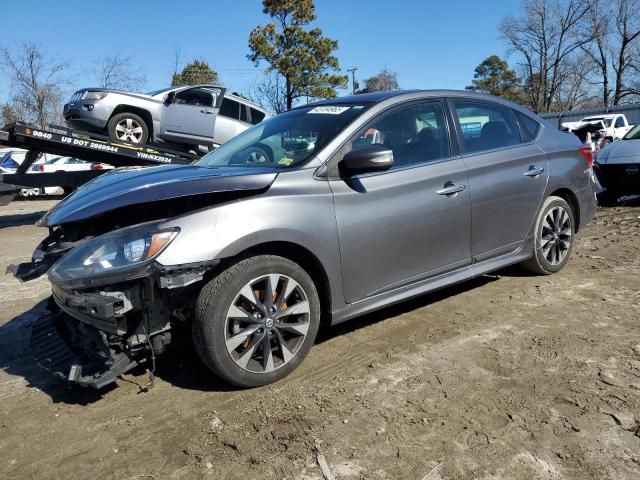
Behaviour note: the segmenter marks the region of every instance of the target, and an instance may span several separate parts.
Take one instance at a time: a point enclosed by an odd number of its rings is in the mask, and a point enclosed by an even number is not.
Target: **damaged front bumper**
[[[109,350],[106,340],[97,330],[84,329],[83,334],[89,338],[97,345],[102,347],[93,351],[94,357],[88,357],[85,352],[76,352],[72,345],[70,324],[72,320],[62,312],[49,312],[32,324],[31,347],[35,360],[39,365],[60,379],[84,386],[100,389],[114,382],[118,376],[125,373],[136,366],[137,362],[122,352],[112,354]]]
[[[146,276],[127,280],[120,279],[119,283],[94,288],[74,289],[52,283],[52,300],[49,312],[34,325],[32,332],[32,347],[37,363],[57,376],[69,382],[98,389],[114,382],[118,376],[163,352],[171,341],[171,331],[176,322],[186,322],[189,318],[197,289],[196,285],[217,262],[208,262],[195,265],[186,265],[166,268],[156,264],[147,270]]]

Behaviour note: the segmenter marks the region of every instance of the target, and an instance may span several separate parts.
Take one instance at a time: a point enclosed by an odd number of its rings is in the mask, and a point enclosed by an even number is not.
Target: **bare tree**
[[[10,81],[11,87],[11,95],[8,105],[10,111],[24,115],[24,120],[33,122],[40,126],[44,126],[59,119],[62,96],[62,88],[68,83],[65,76],[68,64],[60,61],[48,59],[37,44],[31,43],[25,43],[15,48],[0,47],[0,68]]]
[[[585,29],[589,30],[593,37],[593,43],[582,48],[590,57],[596,67],[595,83],[602,85],[602,104],[607,107],[611,103],[618,106],[627,96],[638,95],[640,91],[637,87],[639,82],[638,75],[640,63],[637,59],[640,52],[640,0],[588,0],[589,12],[585,20]]]
[[[91,73],[101,88],[109,88],[135,91],[143,86],[146,82],[146,77],[141,73],[140,68],[135,65],[131,57],[118,53],[103,57],[94,61],[94,67],[91,71]]]
[[[255,85],[247,95],[250,100],[260,105],[266,109],[275,113],[280,113],[287,110],[287,101],[285,93],[284,84],[281,76],[273,74],[266,74],[264,79]]]
[[[578,108],[584,108],[593,105],[594,98],[592,84],[586,80],[593,71],[593,65],[591,59],[588,55],[573,57],[564,70],[560,88],[558,90],[554,99],[554,109],[561,111],[569,111]]]
[[[364,93],[397,90],[399,86],[396,73],[389,70],[385,67],[381,72],[365,80],[365,88],[356,93]]]
[[[601,0],[588,0],[587,4],[589,8],[588,12],[584,19],[585,34],[590,36],[594,39],[590,44],[586,44],[582,48],[593,63],[596,74],[594,84],[602,84],[602,105],[608,108],[610,101],[610,96],[612,92],[609,80],[609,64],[610,66],[609,56],[612,18],[610,1]]]
[[[637,63],[637,56],[639,52],[638,44],[640,36],[640,0],[617,0],[615,7],[616,9],[615,23],[614,27],[618,39],[617,52],[612,52],[612,65],[615,76],[615,88],[613,101],[614,105],[618,105],[626,97],[630,95],[637,95],[639,91],[626,82],[626,77],[634,70],[633,65]]]
[[[503,37],[510,45],[513,51],[517,52],[521,58],[521,66],[525,75],[525,91],[529,98],[530,107],[539,112],[550,112],[554,107],[554,103],[561,91],[562,83],[571,73],[573,58],[580,49],[592,41],[592,37],[578,27],[588,12],[588,5],[581,0],[523,0],[521,17],[507,17],[501,25],[500,30]]]

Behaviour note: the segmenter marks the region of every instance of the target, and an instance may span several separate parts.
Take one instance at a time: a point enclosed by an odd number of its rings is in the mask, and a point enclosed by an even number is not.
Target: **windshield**
[[[345,128],[350,123],[367,109],[368,105],[336,105],[331,105],[301,108],[285,112],[260,123],[240,134],[224,145],[206,155],[195,164],[202,166],[211,167],[240,166],[267,166],[281,168],[291,168],[302,164],[307,161]]]
[[[640,139],[640,124],[637,124],[630,129],[623,138],[623,140],[633,140]]]
[[[162,89],[149,92],[146,92],[146,95],[153,96],[159,95],[159,94],[167,92],[171,90],[176,87],[173,87],[169,88],[164,88]]]

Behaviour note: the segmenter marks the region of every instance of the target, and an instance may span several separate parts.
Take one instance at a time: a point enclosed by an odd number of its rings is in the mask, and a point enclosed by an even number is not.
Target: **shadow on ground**
[[[35,224],[46,212],[46,210],[40,211],[27,213],[4,215],[0,215],[0,229],[4,228],[20,226],[31,225]]]
[[[30,342],[32,325],[37,319],[46,314],[46,308],[47,300],[43,300],[26,312],[19,315],[8,322],[0,326],[0,370],[6,375],[14,377],[20,377],[25,379],[27,388],[35,388],[50,396],[54,403],[61,403],[86,405],[99,399],[104,391],[100,393],[92,390],[71,386],[57,379],[51,374],[38,366],[33,358]]]
[[[84,405],[100,400],[103,394],[117,387],[116,384],[99,391],[67,384],[41,368],[34,361],[30,345],[31,327],[36,320],[46,313],[46,299],[0,327],[0,369],[6,374],[26,379],[27,387],[36,388],[49,396],[54,403],[78,404]],[[230,391],[236,389],[212,374],[199,359],[191,343],[191,331],[187,328],[174,331],[174,340],[166,352],[156,358],[155,376],[160,379],[178,388],[208,392]],[[504,270],[495,275],[487,275],[409,300],[397,304],[333,327],[322,327],[315,344],[320,344],[338,336],[350,334],[371,325],[438,302],[449,297],[481,287],[497,279],[502,275],[520,275],[520,270],[516,268]],[[149,378],[149,371],[152,367],[152,362],[149,359],[122,377],[119,381],[137,385],[139,392],[144,392]]]

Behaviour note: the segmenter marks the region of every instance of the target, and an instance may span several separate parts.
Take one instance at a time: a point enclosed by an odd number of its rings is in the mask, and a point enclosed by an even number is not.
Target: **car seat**
[[[512,139],[506,124],[502,121],[490,121],[485,123],[481,130],[479,145],[482,150],[492,149],[512,144]]]

